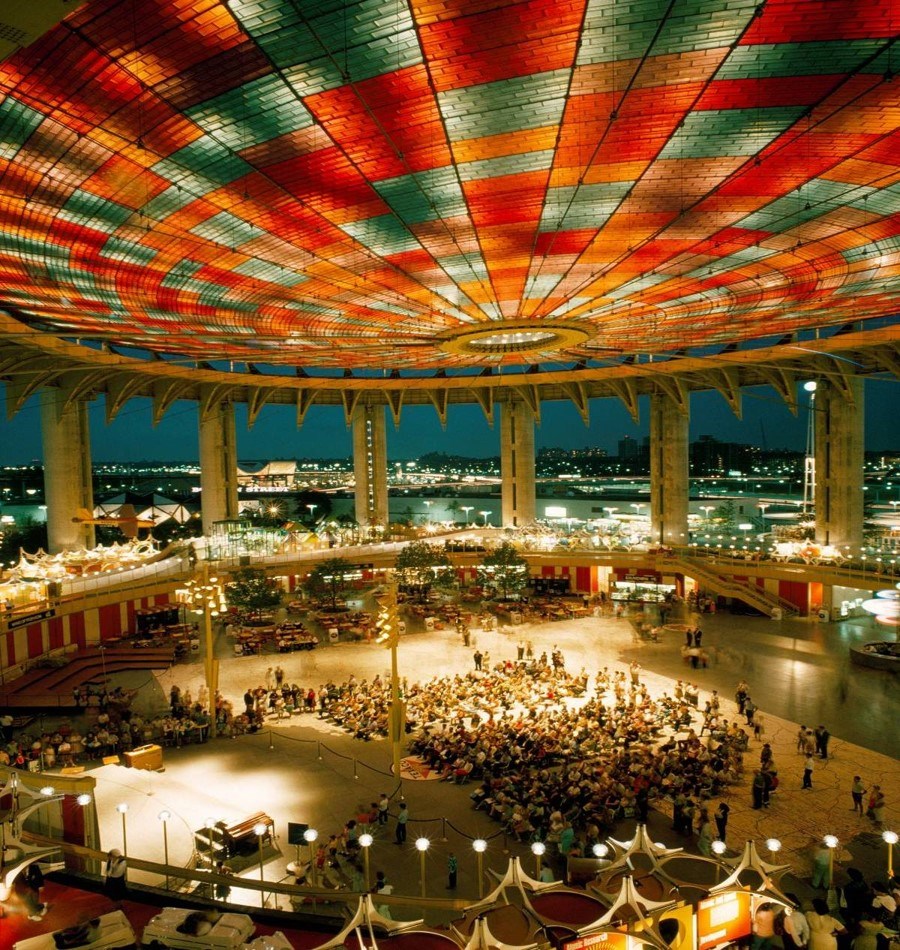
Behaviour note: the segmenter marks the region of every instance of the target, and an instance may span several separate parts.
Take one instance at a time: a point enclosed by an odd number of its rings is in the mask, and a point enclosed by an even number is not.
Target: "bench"
[[[217,823],[216,827],[221,833],[221,842],[228,856],[250,853],[259,846],[258,837],[254,829],[256,825],[265,825],[266,830],[261,839],[268,843],[272,843],[274,836],[274,822],[269,816],[261,811],[239,821],[228,824],[223,821]]]

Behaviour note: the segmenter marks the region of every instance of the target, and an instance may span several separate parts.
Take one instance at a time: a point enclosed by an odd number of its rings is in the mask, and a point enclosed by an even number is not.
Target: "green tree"
[[[347,587],[349,576],[357,571],[356,567],[344,559],[340,558],[332,558],[319,563],[309,574],[304,583],[304,589],[310,597],[319,600],[329,600],[331,609],[336,611],[338,599]]]
[[[40,549],[47,550],[48,545],[47,526],[45,522],[38,522],[29,517],[25,517],[14,525],[0,529],[0,561],[8,563],[18,561],[21,549],[33,555]],[[122,538],[120,532],[117,537]]]
[[[505,600],[517,594],[527,586],[529,573],[527,563],[516,547],[511,542],[503,542],[492,552],[486,555],[482,563],[477,570],[477,582],[486,590],[497,591]]]
[[[241,610],[250,612],[263,610],[277,606],[281,604],[282,591],[277,581],[265,575],[263,571],[256,569],[249,568],[239,571],[226,585],[226,595],[229,603]]]
[[[427,597],[431,587],[446,588],[456,585],[456,573],[447,553],[443,548],[425,541],[415,541],[406,545],[400,552],[395,563],[395,575],[401,588],[424,601]]]

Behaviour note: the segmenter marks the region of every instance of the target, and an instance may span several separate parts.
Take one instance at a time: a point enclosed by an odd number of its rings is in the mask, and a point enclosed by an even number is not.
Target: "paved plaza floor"
[[[691,670],[681,658],[681,635],[667,632],[658,644],[637,640],[630,620],[601,617],[476,632],[468,649],[453,630],[412,632],[401,640],[401,673],[412,681],[472,669],[474,647],[489,651],[492,661],[515,657],[517,642],[531,639],[536,653],[560,648],[570,671],[620,665],[638,659],[652,696],[672,687],[675,677],[699,684],[702,702],[712,688],[720,690],[727,719],[737,714],[731,698],[738,679],[746,678],[764,721],[764,739],[773,745],[782,783],[768,810],[754,811],[750,806],[749,781],[761,744],[751,740],[743,783],[730,791],[729,843],[736,847],[747,838],[779,838],[784,844],[783,859],[803,874],[809,869],[810,843],[831,832],[843,842],[838,858],[881,862],[883,848],[870,821],[852,814],[849,787],[853,774],[881,785],[888,797],[888,827],[898,827],[900,772],[897,755],[898,692],[891,674],[850,666],[847,644],[876,636],[863,623],[835,625],[722,615],[673,619],[701,623],[711,660],[708,669]],[[171,863],[188,864],[196,845],[194,834],[209,818],[235,820],[261,809],[275,819],[281,853],[265,864],[266,879],[281,880],[298,850],[286,843],[287,822],[304,822],[328,837],[383,791],[399,793],[390,769],[391,753],[388,741],[360,742],[314,715],[272,721],[260,734],[165,751],[165,772],[157,774],[112,765],[96,768],[98,809],[104,848],[121,847],[121,823],[114,806],[127,802],[130,851],[161,862],[163,841],[157,813],[169,810],[168,844]],[[509,854],[522,854],[527,867],[534,867],[527,844],[503,838],[498,825],[471,807],[468,788],[435,781],[403,781],[402,794],[410,805],[410,840],[403,849],[393,843],[393,820],[371,848],[371,869],[385,869],[399,893],[419,893],[419,856],[411,842],[422,834],[433,841],[425,859],[428,896],[446,896],[446,861],[451,849],[460,858],[458,897],[472,899],[477,893],[471,838],[488,837],[487,868],[504,868]],[[222,634],[216,648],[221,657],[220,690],[240,708],[244,689],[264,683],[266,668],[280,663],[288,680],[305,687],[388,673],[389,651],[368,643],[323,645],[313,651],[234,658]],[[139,701],[142,708],[163,710],[173,682],[197,695],[203,676],[202,662],[177,665],[143,683]],[[795,750],[797,722],[812,726],[823,722],[832,734],[829,760],[816,763],[812,790],[801,790],[802,758]],[[655,838],[678,844],[663,809],[650,819]],[[241,873],[258,878],[257,865]]]

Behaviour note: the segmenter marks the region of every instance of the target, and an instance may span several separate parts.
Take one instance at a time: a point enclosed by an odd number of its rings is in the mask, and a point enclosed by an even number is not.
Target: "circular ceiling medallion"
[[[442,335],[440,346],[448,353],[486,356],[516,353],[544,353],[555,350],[561,350],[584,342],[591,335],[585,330],[576,326],[552,323],[543,323],[525,320],[483,324],[463,329],[455,329]]]

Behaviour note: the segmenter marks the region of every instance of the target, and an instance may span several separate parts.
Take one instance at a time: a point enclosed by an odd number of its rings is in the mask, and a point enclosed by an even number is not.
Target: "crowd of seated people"
[[[519,839],[566,840],[567,853],[577,846],[586,847],[623,817],[645,814],[651,799],[684,800],[684,811],[719,794],[741,774],[748,735],[735,724],[719,723],[702,740],[691,727],[697,711],[689,702],[665,695],[654,702],[641,684],[626,682],[625,672],[599,671],[593,696],[577,702],[569,688],[569,677],[551,667],[537,668],[531,689],[527,666],[508,673],[496,669],[483,681],[471,676],[475,697],[470,696],[467,678],[444,678],[427,684],[427,692],[436,694],[428,704],[435,713],[413,739],[412,750],[454,780],[481,779],[471,798]],[[464,719],[467,697],[471,708],[489,712]],[[572,842],[560,837],[567,825],[572,831]],[[534,701],[539,697],[553,695],[553,702]],[[486,705],[486,694],[495,701]]]

